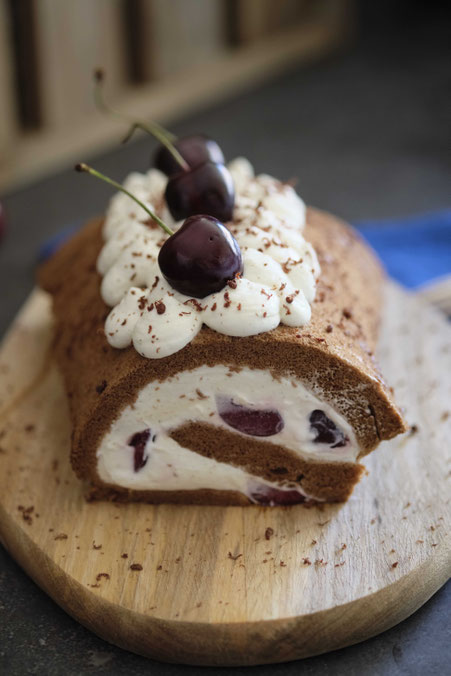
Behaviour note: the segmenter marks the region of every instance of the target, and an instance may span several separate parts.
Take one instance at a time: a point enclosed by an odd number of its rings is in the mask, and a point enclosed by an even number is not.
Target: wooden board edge
[[[410,616],[432,597],[447,581],[451,574],[451,552],[449,548],[434,553],[419,567],[383,589],[351,602],[304,616],[254,622],[215,624],[167,620],[139,614],[104,599],[71,578],[36,545],[22,527],[18,525],[0,505],[0,541],[15,560],[34,581],[42,589],[73,618],[98,636],[110,643],[143,656],[167,662],[201,666],[247,666],[285,662],[310,657],[342,648],[364,641],[389,629]],[[250,652],[250,645],[256,648]]]

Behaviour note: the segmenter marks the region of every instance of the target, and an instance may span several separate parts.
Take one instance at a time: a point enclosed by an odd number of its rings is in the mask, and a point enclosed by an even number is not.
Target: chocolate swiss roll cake
[[[224,282],[221,289],[202,295],[188,293],[194,278],[182,280],[186,292],[171,284],[168,270],[176,259],[158,257],[169,238],[154,220],[128,196],[119,192],[113,198],[104,219],[91,221],[39,270],[40,285],[52,295],[56,322],[54,349],[67,388],[72,426],[72,465],[78,477],[89,483],[93,497],[126,500],[234,505],[285,505],[299,503],[346,501],[365,469],[358,461],[378,445],[404,431],[406,427],[374,360],[381,309],[384,273],[374,255],[352,228],[330,215],[312,208],[307,209],[292,187],[265,175],[255,176],[247,160],[238,159],[227,165],[235,186],[234,208],[225,236],[238,243],[242,261],[241,270]],[[153,168],[146,174],[130,174],[124,186],[179,234],[165,200],[166,176]]]

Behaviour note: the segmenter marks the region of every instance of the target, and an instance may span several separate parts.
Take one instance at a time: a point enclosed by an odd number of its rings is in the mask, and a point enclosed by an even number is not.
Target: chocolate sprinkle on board
[[[110,578],[110,575],[107,573],[103,573],[105,572],[97,574],[96,579],[97,583],[98,582],[103,578],[104,578],[107,580],[111,579]]]
[[[274,533],[274,529],[270,527],[267,527],[265,531],[265,539],[269,541],[273,535]]]
[[[236,555],[232,555],[232,554],[229,550],[228,554],[228,558],[234,561],[243,556],[241,553]]]

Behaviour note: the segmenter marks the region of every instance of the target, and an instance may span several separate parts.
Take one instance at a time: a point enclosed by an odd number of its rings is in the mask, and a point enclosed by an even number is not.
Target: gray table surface
[[[450,52],[444,24],[434,20],[430,25],[413,26],[403,35],[386,32],[366,39],[347,52],[304,70],[297,68],[258,89],[181,121],[172,128],[178,134],[204,130],[219,141],[229,159],[241,153],[251,159],[258,171],[266,171],[284,179],[298,177],[298,190],[306,201],[332,211],[349,220],[394,217],[451,206],[451,166],[449,148],[449,122],[444,111],[450,110],[449,65]],[[5,675],[44,674],[51,676],[79,674],[154,674],[171,675],[198,673],[199,668],[157,663],[126,652],[104,642],[73,621],[28,578],[0,546],[0,672]],[[8,214],[9,232],[0,247],[0,336],[5,330],[32,287],[36,254],[42,241],[68,223],[77,222],[103,211],[111,190],[89,178],[73,174],[70,168],[2,198]],[[223,669],[221,673],[270,675],[365,674],[448,674],[451,657],[450,582],[422,608],[398,626],[362,644],[324,655],[284,665]],[[146,169],[154,142],[143,139],[93,159],[95,166],[119,180],[132,170]],[[220,673],[220,669],[204,668],[203,675]]]

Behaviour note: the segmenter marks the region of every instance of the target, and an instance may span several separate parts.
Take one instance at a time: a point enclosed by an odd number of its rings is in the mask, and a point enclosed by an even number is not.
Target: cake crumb
[[[98,385],[97,385],[95,389],[98,394],[102,394],[106,388],[107,386],[107,382],[106,380],[102,380],[102,382]]]
[[[236,555],[232,555],[232,554],[229,550],[228,554],[228,558],[235,561],[239,558],[243,556],[242,553]]]
[[[391,563],[391,568],[395,568],[397,567],[399,562],[397,561],[395,562],[392,564]]]
[[[121,556],[121,558],[126,559],[128,558],[128,554],[127,553],[123,553]]]
[[[286,567],[286,563],[284,561],[280,561],[280,567]]]
[[[95,541],[93,541],[92,546],[94,550],[98,550],[102,548],[102,544],[98,545],[95,544]]]
[[[162,566],[161,564],[157,566],[156,570],[158,571],[162,570]]]
[[[332,324],[328,324],[326,327],[326,332],[329,333],[333,332],[333,328]]]
[[[270,527],[267,527],[265,531],[265,539],[269,541],[273,535],[274,533],[274,529]]]
[[[409,436],[412,436],[416,434],[419,430],[418,426],[415,424],[414,424],[410,427]]]
[[[17,510],[21,512],[23,521],[27,523],[28,525],[32,525],[33,522],[32,515],[35,509],[33,505],[26,508],[24,506],[20,505],[19,505]]]
[[[54,537],[54,540],[64,540],[68,538],[68,535],[64,533],[60,533]]]
[[[303,556],[302,561],[304,565],[308,565],[308,566],[312,565],[310,559],[308,557],[304,557]]]
[[[107,573],[104,572],[97,574],[96,579],[97,582],[100,582],[101,579],[104,578],[107,580],[111,579],[110,578],[110,575]]]
[[[143,570],[143,566],[141,564],[137,563],[132,563],[130,566],[130,570],[137,571],[141,571]]]

